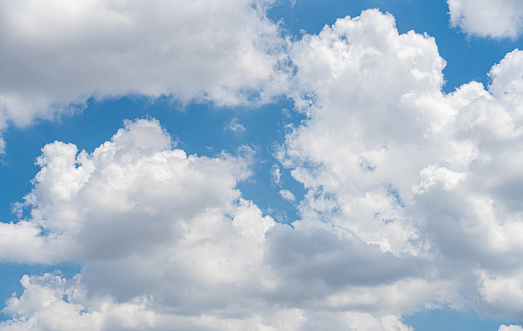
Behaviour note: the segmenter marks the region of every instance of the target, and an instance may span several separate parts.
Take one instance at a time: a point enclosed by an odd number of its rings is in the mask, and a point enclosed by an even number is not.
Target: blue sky
[[[472,0],[278,1],[265,0],[127,1],[92,0],[79,3],[24,0],[14,3],[0,0],[0,181],[0,303],[0,330],[112,330],[116,329],[185,330],[360,330],[523,330],[522,207],[523,111],[523,5],[516,1]]]

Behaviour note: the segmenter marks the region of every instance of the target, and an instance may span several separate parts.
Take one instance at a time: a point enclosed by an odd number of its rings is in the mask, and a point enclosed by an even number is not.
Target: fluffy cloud
[[[422,246],[413,223],[417,220],[406,218],[402,205],[413,198],[412,183],[417,181],[421,170],[430,165],[409,156],[417,149],[433,148],[440,143],[435,139],[428,139],[453,115],[450,107],[427,107],[422,113],[418,109],[422,106],[444,101],[440,89],[443,82],[442,70],[446,62],[439,57],[434,39],[411,32],[399,36],[394,24],[394,18],[374,10],[362,12],[362,17],[339,19],[333,27],[327,27],[317,36],[307,36],[293,47],[293,60],[297,68],[296,78],[298,86],[297,103],[311,119],[288,136],[283,162],[289,167],[293,167],[292,174],[310,190],[302,207],[303,214],[311,218],[316,212],[321,214],[335,211],[341,217],[334,217],[333,222],[352,231],[367,242],[379,245],[383,251],[419,253]],[[437,155],[430,155],[431,165],[439,161]],[[331,195],[348,197],[342,203]]]
[[[491,69],[492,84],[487,88],[474,81],[447,95],[441,92],[445,62],[440,56],[433,38],[411,32],[399,35],[392,16],[369,9],[359,17],[339,19],[332,27],[327,26],[317,35],[306,36],[292,47],[291,55],[296,68],[296,88],[294,97],[299,108],[308,118],[291,132],[279,154],[280,160],[309,191],[300,205],[303,219],[320,219],[391,256],[387,260],[404,271],[409,270],[408,262],[412,257],[419,268],[442,283],[442,297],[433,301],[459,307],[467,297],[481,298],[474,303],[484,314],[520,316],[519,298],[515,293],[511,298],[512,310],[502,309],[503,288],[516,290],[520,272],[522,245],[517,239],[523,234],[523,211],[520,204],[523,172],[519,165],[522,161],[522,66],[523,52],[516,49]],[[461,298],[452,294],[457,291],[466,294]],[[362,254],[372,260],[370,251]]]
[[[0,324],[0,330],[71,329],[71,324],[87,330],[149,329],[212,330],[311,330],[327,322],[335,328],[351,327],[360,330],[408,330],[397,313],[417,307],[407,302],[407,292],[399,295],[395,289],[399,283],[408,282],[403,288],[435,287],[420,280],[413,258],[401,260],[336,229],[324,227],[323,223],[315,220],[296,222],[293,227],[276,223],[251,202],[243,200],[235,184],[249,175],[248,167],[251,151],[244,147],[237,157],[225,154],[215,158],[198,157],[173,148],[171,138],[154,119],[128,122],[113,137],[90,154],[78,150],[75,145],[58,142],[46,145],[37,161],[41,169],[34,179],[34,188],[18,208],[30,210],[30,215],[16,223],[2,224],[0,231],[2,238],[1,260],[21,263],[54,263],[69,261],[82,264],[82,272],[71,279],[62,278],[59,273],[22,277],[24,292],[9,299],[4,311],[13,318]],[[367,314],[357,312],[363,306],[367,306]],[[369,297],[363,292],[376,291]]]
[[[89,329],[135,328],[139,325],[150,326],[156,313],[151,306],[168,308],[178,314],[195,314],[236,305],[235,296],[225,300],[226,293],[239,292],[248,298],[258,285],[263,287],[263,277],[257,278],[263,255],[264,233],[275,224],[270,218],[264,217],[255,205],[241,199],[235,183],[249,175],[246,168],[250,151],[244,150],[243,156],[233,157],[225,154],[218,158],[187,156],[183,151],[171,148],[172,141],[155,120],[138,120],[126,124],[112,139],[99,147],[90,155],[83,151],[79,153],[75,145],[56,142],[45,146],[37,162],[42,168],[34,180],[35,188],[25,199],[25,207],[31,209],[31,217],[14,224],[2,224],[2,257],[4,261],[47,263],[74,261],[84,264],[82,274],[69,281],[55,275],[23,278],[24,294],[9,300],[5,311],[16,318],[2,326],[7,329],[27,327],[35,329],[63,327],[77,323]],[[64,324],[51,316],[66,316]],[[18,243],[15,247],[8,249],[10,243]]]
[[[469,34],[484,37],[502,38],[505,37],[516,38],[523,30],[523,4],[519,0],[447,0],[450,16],[451,26],[458,26],[465,32]]]
[[[76,145],[57,142],[45,146],[36,163],[42,168],[34,180],[35,186],[32,192],[25,197],[25,206],[31,206],[31,218],[14,224],[2,224],[2,235],[6,237],[1,258],[5,260],[46,263],[76,259],[89,260],[101,258],[115,258],[137,252],[144,248],[174,239],[181,230],[182,223],[200,217],[212,223],[215,215],[233,214],[245,207],[231,205],[240,195],[235,188],[236,182],[249,174],[246,168],[249,151],[244,152],[246,158],[235,158],[225,155],[221,158],[213,159],[186,155],[183,151],[171,148],[171,139],[161,128],[157,121],[139,120],[135,122],[129,122],[108,142],[99,147],[90,156],[84,151],[78,153]],[[173,218],[181,221],[173,224]],[[39,235],[42,230],[48,234]],[[10,249],[13,243],[20,243]],[[23,247],[24,243],[32,243]]]
[[[296,199],[294,195],[291,191],[284,189],[283,189],[279,191],[279,192],[283,199],[287,200],[288,201],[295,201]]]
[[[70,260],[102,265],[108,260],[117,265],[119,260],[130,263],[133,259],[146,262],[148,255],[157,250],[158,255],[167,255],[170,250],[177,250],[179,255],[172,264],[192,264],[191,256],[199,254],[208,257],[207,264],[203,262],[193,266],[195,273],[205,272],[216,264],[224,268],[222,274],[215,272],[215,281],[237,282],[247,275],[248,265],[257,259],[249,254],[259,255],[254,248],[240,250],[244,257],[235,254],[235,247],[243,240],[261,244],[259,235],[272,226],[272,219],[260,217],[260,212],[254,205],[240,199],[240,193],[235,187],[237,181],[243,179],[249,174],[246,168],[250,151],[243,157],[224,156],[215,159],[186,155],[183,151],[171,148],[170,138],[153,119],[130,122],[111,139],[89,155],[85,152],[78,153],[75,145],[58,142],[47,145],[37,162],[42,168],[35,178],[35,188],[26,198],[25,207],[31,207],[31,217],[18,223],[2,225],[2,236],[6,238],[1,258],[5,261],[52,263]],[[216,247],[211,239],[213,232],[221,234],[220,239],[230,237],[227,244]],[[12,242],[20,243],[12,249],[7,249]],[[203,240],[205,245],[189,249]],[[214,258],[224,253],[223,260]],[[184,254],[175,245],[183,246]],[[23,243],[33,243],[22,248]],[[238,275],[231,270],[237,269]]]
[[[353,330],[411,331],[412,329],[402,323],[398,315],[386,315],[377,318],[367,313],[356,312],[336,313],[315,312],[306,316],[302,310],[281,308],[269,317],[257,314],[249,318],[243,319],[232,316],[221,319],[211,315],[204,315],[196,317],[188,315],[179,315],[165,311],[157,312],[150,310],[152,299],[138,299],[125,303],[117,303],[109,297],[88,298],[84,289],[78,286],[79,279],[66,280],[56,275],[46,274],[41,277],[25,277],[21,280],[26,292],[19,298],[10,298],[9,303],[9,312],[17,314],[32,314],[27,317],[0,323],[0,329],[8,331],[29,330],[135,330],[139,329],[158,330],[262,330],[266,331],[289,330],[317,330],[319,326],[330,330],[345,329],[348,325]]]
[[[523,327],[522,327],[518,325],[511,325],[507,326],[505,325],[501,325],[498,331],[519,331],[523,330]]]
[[[84,108],[87,100],[92,97],[100,99],[138,93],[153,98],[164,95],[186,102],[193,100],[210,100],[219,105],[234,105],[250,102],[264,102],[284,89],[285,75],[277,69],[281,58],[282,43],[277,26],[266,18],[265,11],[271,0],[232,0],[219,2],[206,0],[192,1],[186,0],[174,2],[162,1],[93,0],[74,3],[67,1],[42,2],[31,0],[13,2],[1,2],[0,7],[0,103],[0,133],[11,123],[25,126],[36,117],[51,118],[58,113],[69,112]],[[4,145],[0,140],[0,151]]]

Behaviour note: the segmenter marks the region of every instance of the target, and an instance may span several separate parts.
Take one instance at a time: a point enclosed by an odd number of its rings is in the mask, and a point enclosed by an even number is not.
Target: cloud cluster
[[[434,38],[412,32],[398,34],[393,16],[369,9],[356,18],[346,17],[325,28],[317,35],[306,35],[288,48],[294,74],[289,93],[305,120],[290,131],[277,156],[281,164],[273,166],[273,180],[283,198],[294,202],[296,195],[279,187],[282,171],[287,171],[308,190],[299,207],[301,219],[289,225],[276,223],[252,202],[243,199],[236,183],[247,178],[252,151],[247,146],[234,155],[199,157],[176,148],[169,135],[154,118],[129,121],[109,140],[90,154],[69,143],[57,142],[46,145],[36,163],[42,168],[33,181],[34,187],[19,206],[21,218],[17,223],[0,223],[0,261],[53,264],[67,261],[82,264],[82,272],[69,280],[57,273],[22,277],[23,293],[8,300],[4,311],[13,318],[0,324],[0,330],[80,330],[123,330],[127,329],[178,330],[412,330],[402,322],[401,316],[426,308],[449,307],[459,309],[473,308],[487,316],[519,317],[523,309],[523,211],[520,202],[523,197],[523,52],[515,49],[490,70],[490,86],[471,81],[450,94],[442,93],[444,60],[440,57]],[[115,19],[106,21],[132,29],[148,11],[131,11],[142,2],[98,2],[85,3]],[[252,7],[211,8],[225,10],[224,17],[256,18],[244,24],[268,28],[270,41],[277,31]],[[234,42],[208,64],[219,69],[237,64],[229,52],[254,45],[235,38],[246,31],[233,32]],[[181,49],[162,40],[166,30],[158,35],[167,53],[176,49],[187,56],[211,54],[185,44]],[[212,20],[186,25],[209,32],[215,48],[227,39],[215,38],[226,30],[212,30]],[[223,90],[204,89],[210,99],[234,103],[240,100],[222,95]],[[272,55],[261,56],[271,64],[260,71],[263,82],[274,78]],[[217,80],[201,81],[221,88],[230,76],[217,75]],[[181,19],[201,2],[191,1],[182,6]],[[190,98],[197,97],[197,92],[182,89],[177,92]],[[197,36],[189,30],[173,39]],[[166,93],[161,86],[156,92],[136,91],[151,95]],[[163,9],[170,14],[171,4],[157,2]],[[518,326],[501,326],[500,330],[518,330]],[[142,86],[153,88],[154,76]],[[258,48],[248,49],[256,54],[266,54]],[[257,78],[240,84],[259,84]],[[133,86],[113,93],[127,93]],[[241,70],[242,80],[251,77]],[[76,18],[71,24],[85,24]],[[125,55],[134,58],[133,49]]]
[[[9,299],[6,311],[17,318],[2,328],[54,328],[61,324],[63,329],[78,320],[90,330],[101,329],[134,328],[138,325],[150,326],[156,312],[149,306],[154,304],[175,315],[193,314],[219,309],[238,304],[227,297],[227,293],[241,292],[247,297],[263,279],[255,279],[263,254],[264,233],[275,224],[271,219],[263,216],[255,205],[241,199],[235,183],[247,177],[248,150],[236,157],[226,155],[216,158],[188,156],[181,150],[172,149],[170,137],[155,120],[138,120],[127,125],[90,155],[83,151],[79,153],[75,145],[56,142],[46,146],[37,162],[42,168],[35,178],[35,188],[25,199],[26,207],[31,206],[31,217],[14,224],[3,224],[2,261],[49,263],[72,261],[84,264],[82,274],[69,281],[54,274],[21,279],[25,290],[22,297]],[[65,324],[52,319],[52,315],[64,318]],[[16,241],[18,246],[8,249]]]
[[[56,142],[45,146],[37,162],[41,169],[34,179],[34,188],[19,208],[30,210],[30,215],[16,223],[2,224],[1,261],[51,264],[68,261],[82,264],[82,272],[71,279],[63,279],[59,273],[22,277],[23,294],[10,298],[4,311],[13,318],[0,324],[0,330],[70,329],[75,324],[86,330],[148,329],[167,330],[211,329],[234,330],[256,329],[279,330],[312,330],[327,322],[335,329],[349,325],[359,329],[408,330],[391,308],[398,303],[411,307],[407,294],[393,295],[399,281],[413,289],[439,287],[419,281],[404,281],[404,277],[414,275],[414,260],[401,261],[391,254],[382,254],[377,247],[366,244],[356,237],[325,226],[314,220],[296,222],[293,227],[276,223],[251,202],[242,199],[235,183],[248,177],[249,149],[242,150],[238,156],[225,155],[215,158],[188,156],[181,150],[173,149],[171,139],[155,119],[131,121],[91,154],[78,151],[75,145]],[[358,312],[361,306],[368,306],[367,313]],[[340,296],[340,291],[349,291],[346,295]],[[368,290],[375,291],[369,298]]]
[[[507,37],[511,38],[515,38],[523,32],[523,2],[516,0],[447,0],[449,8],[451,26],[459,26],[462,30],[468,34],[482,37],[503,38]]]
[[[236,105],[251,102],[266,102],[275,94],[285,89],[286,74],[279,69],[283,45],[278,26],[266,18],[265,12],[271,0],[230,0],[223,2],[204,0],[162,1],[92,0],[75,3],[68,1],[43,2],[32,0],[0,3],[0,127],[1,133],[9,124],[26,125],[36,117],[47,118],[84,108],[89,97],[99,99],[135,94],[151,97],[167,96],[185,102],[193,100],[208,100],[220,105]]]

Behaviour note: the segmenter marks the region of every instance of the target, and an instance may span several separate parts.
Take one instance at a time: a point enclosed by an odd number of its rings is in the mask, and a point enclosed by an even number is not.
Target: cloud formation
[[[154,118],[129,121],[114,136],[90,154],[72,144],[57,142],[46,145],[36,163],[42,168],[33,180],[34,187],[19,206],[21,218],[17,223],[0,223],[0,260],[9,262],[54,264],[69,261],[83,265],[81,273],[67,280],[58,272],[22,278],[23,293],[8,299],[4,311],[13,318],[0,324],[0,330],[80,329],[91,330],[147,329],[154,330],[304,330],[332,329],[379,330],[410,330],[400,316],[424,309],[447,307],[458,309],[473,308],[485,316],[521,317],[523,302],[522,236],[523,160],[523,51],[515,50],[490,69],[491,85],[470,82],[450,94],[442,93],[444,61],[439,55],[435,39],[412,31],[399,35],[392,15],[369,9],[356,18],[344,17],[315,35],[305,35],[288,48],[294,74],[289,96],[306,119],[291,129],[277,154],[281,164],[272,166],[272,179],[283,197],[291,201],[297,197],[281,187],[281,175],[286,170],[308,190],[299,206],[301,219],[289,225],[276,223],[253,202],[244,199],[236,184],[249,177],[252,152],[247,146],[234,155],[224,153],[213,157],[188,156],[173,143],[169,135]],[[270,26],[272,39],[278,32],[257,10],[247,7],[255,26]],[[227,99],[209,92],[203,97],[234,104],[242,99]],[[275,62],[270,62],[264,79],[271,81]],[[196,92],[187,92],[187,100],[198,97]],[[502,325],[500,331],[520,328]],[[113,2],[117,9],[126,2]]]
[[[398,301],[382,303],[380,297],[389,300],[398,280],[413,275],[413,260],[402,261],[362,242],[355,236],[340,233],[315,220],[296,222],[293,227],[276,223],[251,202],[243,199],[235,184],[248,176],[249,149],[236,156],[224,155],[214,158],[188,156],[181,150],[172,148],[170,137],[154,119],[130,122],[91,154],[78,151],[75,145],[56,142],[46,145],[37,161],[41,169],[34,180],[34,188],[19,208],[28,208],[31,216],[18,222],[2,225],[1,260],[22,263],[55,263],[70,261],[83,264],[82,272],[71,279],[62,278],[59,273],[22,277],[24,292],[19,296],[10,298],[4,311],[13,318],[0,324],[0,330],[45,329],[68,329],[72,325],[81,325],[85,330],[148,329],[220,329],[224,330],[265,329],[312,330],[326,321],[336,328],[349,324],[362,329],[409,330],[390,309]],[[339,290],[360,293],[348,302],[339,296]],[[380,287],[370,300],[364,293],[366,288]],[[370,306],[367,313],[357,312],[361,304]],[[413,287],[425,286],[417,280]],[[393,300],[407,300],[401,296]]]
[[[516,325],[511,325],[507,326],[505,325],[501,325],[498,331],[519,331],[523,330],[523,327]]]
[[[455,27],[459,26],[467,34],[481,37],[504,38],[515,38],[523,33],[523,2],[516,0],[446,0],[449,7],[450,19],[451,25]]]
[[[365,243],[406,262],[407,257],[419,259],[418,267],[427,262],[436,280],[447,281],[447,294],[432,299],[456,307],[463,305],[472,306],[488,316],[520,316],[523,303],[520,295],[522,245],[518,239],[523,234],[521,201],[523,172],[519,166],[522,156],[522,66],[523,52],[515,49],[489,72],[493,83],[486,89],[478,82],[467,83],[451,94],[442,93],[444,59],[440,57],[433,38],[411,32],[398,35],[393,16],[374,10],[362,12],[361,17],[340,19],[331,27],[327,26],[317,35],[306,36],[292,47],[292,59],[296,67],[296,103],[308,119],[288,135],[279,155],[282,162],[308,191],[300,205],[303,219],[320,219],[359,238]],[[461,298],[450,293],[465,293]]]
[[[164,96],[186,103],[193,100],[214,102],[218,105],[233,105],[266,102],[285,89],[286,74],[279,69],[283,45],[278,26],[266,18],[265,11],[271,0],[231,0],[224,3],[206,0],[169,2],[160,0],[146,1],[93,0],[74,3],[67,1],[42,2],[31,0],[14,2],[1,2],[0,7],[0,110],[0,133],[10,124],[27,125],[36,117],[49,119],[62,113],[69,113],[84,108],[89,98],[102,99],[137,94],[153,98]]]

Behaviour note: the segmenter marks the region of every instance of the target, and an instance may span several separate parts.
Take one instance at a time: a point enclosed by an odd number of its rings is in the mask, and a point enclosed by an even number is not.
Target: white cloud
[[[125,256],[146,247],[158,245],[178,238],[183,223],[196,219],[213,224],[215,217],[227,214],[241,218],[241,212],[249,210],[248,203],[233,204],[241,195],[235,188],[236,182],[248,176],[247,159],[225,155],[214,159],[187,155],[181,150],[171,149],[171,138],[155,120],[139,120],[125,123],[125,128],[119,130],[110,141],[103,144],[90,155],[83,151],[79,153],[75,145],[56,142],[45,146],[36,163],[42,168],[35,178],[33,191],[25,197],[25,206],[31,206],[31,219],[12,224],[2,224],[3,247],[1,259],[7,260],[49,263],[71,259],[89,260],[108,257]],[[41,229],[49,233],[40,236]]]
[[[433,38],[411,32],[400,35],[396,30],[393,16],[373,10],[362,12],[361,17],[340,19],[331,27],[327,26],[317,35],[308,35],[292,46],[291,55],[296,68],[295,100],[299,109],[308,119],[289,134],[279,156],[282,163],[308,191],[300,205],[303,219],[320,220],[336,229],[336,233],[349,233],[353,244],[357,239],[368,245],[376,245],[383,254],[390,253],[399,260],[391,263],[410,273],[409,258],[432,282],[441,282],[441,287],[435,291],[424,289],[417,292],[428,294],[420,302],[405,306],[404,311],[423,305],[429,306],[449,305],[454,306],[473,305],[486,316],[497,316],[504,306],[495,295],[501,287],[519,293],[515,282],[502,281],[510,275],[520,273],[522,246],[515,238],[523,235],[521,199],[523,193],[522,144],[523,51],[514,50],[490,70],[491,84],[487,89],[477,82],[466,83],[452,94],[444,94],[441,90],[445,61],[440,58]],[[377,296],[362,297],[376,307],[387,301]],[[520,316],[515,308],[504,311],[511,316]],[[377,286],[365,289],[362,293],[376,293]],[[465,305],[466,297],[483,298]],[[406,279],[416,274],[404,274],[397,279]],[[373,253],[362,253],[369,262]],[[466,293],[463,298],[455,293]],[[387,273],[394,274],[392,267]]]
[[[516,275],[503,275],[491,276],[484,273],[481,274],[480,287],[479,293],[488,306],[490,310],[495,312],[498,316],[502,317],[511,314],[517,316],[523,311],[523,273],[521,272]]]
[[[264,217],[255,205],[241,198],[235,184],[248,176],[247,159],[225,155],[215,158],[187,156],[183,151],[171,148],[170,137],[155,120],[138,120],[129,123],[90,155],[85,152],[78,153],[75,145],[56,142],[45,146],[37,163],[42,168],[34,180],[35,189],[26,197],[26,208],[31,206],[31,218],[12,224],[3,224],[1,229],[2,243],[1,258],[5,261],[47,263],[75,261],[84,265],[82,274],[69,281],[56,276],[24,277],[21,284],[25,287],[23,295],[8,300],[6,311],[12,314],[15,319],[2,325],[3,329],[26,326],[30,329],[67,327],[68,321],[61,322],[50,317],[65,315],[89,329],[113,330],[130,324],[132,329],[139,325],[152,326],[152,319],[161,307],[169,307],[180,313],[195,316],[236,305],[237,296],[247,299],[266,286],[264,276],[260,269],[266,232],[275,224],[269,217]],[[86,290],[91,296],[65,300],[61,297],[73,295]],[[134,302],[155,297],[153,307]],[[201,323],[188,319],[184,325]],[[225,293],[232,296],[224,301]],[[127,310],[137,312],[128,315]]]
[[[288,201],[295,201],[295,199],[296,199],[294,195],[291,191],[284,189],[283,189],[279,191],[279,192],[283,199],[287,200]]]
[[[172,312],[151,310],[155,303],[155,298],[137,298],[127,303],[118,303],[108,296],[89,297],[78,276],[70,281],[56,275],[46,274],[40,277],[23,277],[22,282],[25,289],[24,294],[19,299],[14,297],[9,300],[6,312],[20,317],[0,323],[0,330],[10,331],[29,330],[116,330],[142,329],[155,330],[260,330],[275,331],[279,330],[302,331],[324,328],[331,330],[344,329],[368,331],[374,330],[393,331],[411,331],[411,328],[402,323],[401,317],[391,314],[386,314],[378,317],[362,312],[323,312],[313,311],[309,313],[299,309],[278,309],[269,314],[255,314],[249,318],[223,317],[210,314],[194,316]]]
[[[274,185],[280,185],[282,173],[280,167],[277,165],[273,165],[273,167],[271,171],[271,180]]]
[[[4,139],[0,136],[0,154],[6,153],[5,152],[6,144]]]
[[[483,37],[502,38],[506,37],[515,38],[519,36],[523,31],[523,3],[518,0],[446,0],[449,8],[451,26],[459,26],[462,30],[468,34]]]
[[[285,165],[293,168],[292,175],[310,190],[301,208],[305,217],[322,217],[316,214],[335,212],[332,222],[353,232],[367,242],[379,245],[384,251],[420,253],[422,243],[414,224],[416,220],[405,216],[402,204],[412,199],[411,183],[418,180],[419,172],[428,165],[411,155],[418,149],[425,149],[440,142],[428,138],[454,116],[454,110],[446,104],[440,89],[443,82],[442,70],[446,62],[438,55],[436,44],[432,38],[411,32],[402,35],[398,34],[393,17],[370,9],[357,18],[339,19],[334,26],[324,28],[318,36],[305,36],[292,50],[293,60],[297,68],[296,78],[298,86],[296,102],[311,118],[287,137]],[[432,164],[440,161],[435,153],[428,156]],[[318,167],[309,168],[310,162]]]
[[[232,119],[227,126],[226,129],[230,130],[236,133],[242,133],[246,131],[246,129],[240,122],[239,124],[239,120],[237,117],[233,117]]]
[[[401,259],[380,250],[337,227],[327,227],[317,219],[294,222],[293,227],[276,223],[251,202],[242,199],[235,184],[249,175],[247,157],[224,155],[214,158],[187,156],[181,150],[173,149],[170,137],[154,119],[129,121],[108,141],[89,154],[70,144],[55,142],[44,147],[37,163],[42,168],[33,181],[34,188],[20,208],[29,208],[31,217],[0,227],[2,261],[28,263],[54,263],[69,261],[83,264],[82,272],[71,279],[62,278],[59,273],[40,276],[24,276],[21,281],[25,292],[9,299],[4,311],[13,318],[0,324],[0,330],[71,329],[71,324],[86,330],[108,330],[146,328],[153,330],[172,329],[174,324],[181,330],[199,329],[238,330],[312,330],[326,322],[334,328],[350,327],[358,330],[408,330],[397,314],[412,310],[432,297],[423,296],[413,304],[408,289],[433,288],[420,278],[419,266],[413,258]],[[366,306],[366,313],[357,312]]]
[[[71,279],[64,279],[58,274],[46,274],[42,276],[24,276],[21,281],[25,292],[9,299],[4,310],[13,318],[0,324],[0,330],[71,329],[71,324],[87,330],[105,330],[146,328],[156,330],[171,329],[175,324],[179,329],[262,330],[308,330],[327,321],[338,328],[348,326],[361,330],[408,329],[393,312],[398,302],[386,302],[397,295],[381,292],[377,296],[388,300],[379,300],[364,314],[356,313],[357,306],[329,299],[341,290],[350,291],[353,286],[388,286],[401,280],[403,275],[413,276],[412,261],[400,261],[350,236],[339,236],[336,229],[325,229],[320,221],[295,222],[294,228],[276,223],[251,202],[242,199],[235,184],[248,176],[248,157],[224,155],[214,158],[188,156],[180,149],[173,149],[170,137],[154,119],[126,121],[125,126],[92,153],[79,152],[75,145],[58,142],[46,145],[36,163],[42,168],[33,181],[34,188],[19,208],[29,208],[31,217],[0,226],[1,260],[25,263],[56,263],[66,261],[82,263],[82,272]],[[300,293],[304,286],[311,286],[307,292]],[[365,314],[365,321],[358,320]],[[347,275],[340,278],[338,272]]]
[[[408,331],[412,329],[403,324],[399,316],[390,314],[376,317],[368,313],[356,312],[337,313],[333,312],[313,312],[308,314],[298,309],[279,309],[271,315],[256,314],[249,318],[243,319],[231,316],[223,318],[211,315],[191,316],[166,311],[157,312],[150,309],[154,303],[154,298],[143,298],[124,303],[117,303],[108,296],[88,297],[78,278],[66,280],[56,275],[46,274],[40,277],[24,277],[22,283],[25,289],[24,294],[19,298],[13,298],[9,300],[8,312],[17,316],[21,313],[27,314],[23,318],[0,322],[0,329],[5,331],[34,330],[122,330],[137,329],[160,330],[265,330],[269,331],[286,330],[316,330],[320,327],[332,330],[349,328],[354,330]]]
[[[507,326],[505,325],[501,325],[498,330],[499,331],[522,331],[523,329],[523,327],[518,325],[511,325]]]
[[[36,276],[30,277],[24,276],[21,281],[24,288],[24,293],[20,298],[12,297],[8,302],[4,312],[15,316],[23,316],[28,318],[15,319],[0,323],[0,329],[5,330],[98,330],[111,329],[115,330],[128,329],[140,329],[153,327],[156,317],[154,313],[146,309],[147,301],[145,300],[121,304],[116,303],[108,297],[86,298],[86,290],[82,287],[79,276],[69,280],[62,278],[58,275],[46,274],[40,277]]]
[[[460,173],[448,170],[446,167],[437,167],[437,165],[430,165],[420,171],[420,179],[423,181],[417,186],[413,186],[412,189],[414,193],[420,194],[428,190],[432,187],[438,182],[440,182],[443,184],[443,188],[448,191],[455,189],[458,185],[460,181],[464,180],[466,176],[464,173]]]
[[[253,102],[267,102],[275,94],[280,94],[285,88],[286,74],[276,69],[282,59],[283,42],[280,37],[278,26],[266,19],[265,12],[271,0],[231,0],[224,3],[208,0],[167,2],[163,1],[92,0],[75,3],[68,1],[53,1],[44,3],[33,0],[0,3],[0,72],[0,133],[10,124],[27,125],[36,117],[47,118],[84,108],[89,98],[101,99],[138,94],[153,98],[164,95],[184,102],[209,100],[219,105],[235,105]]]

